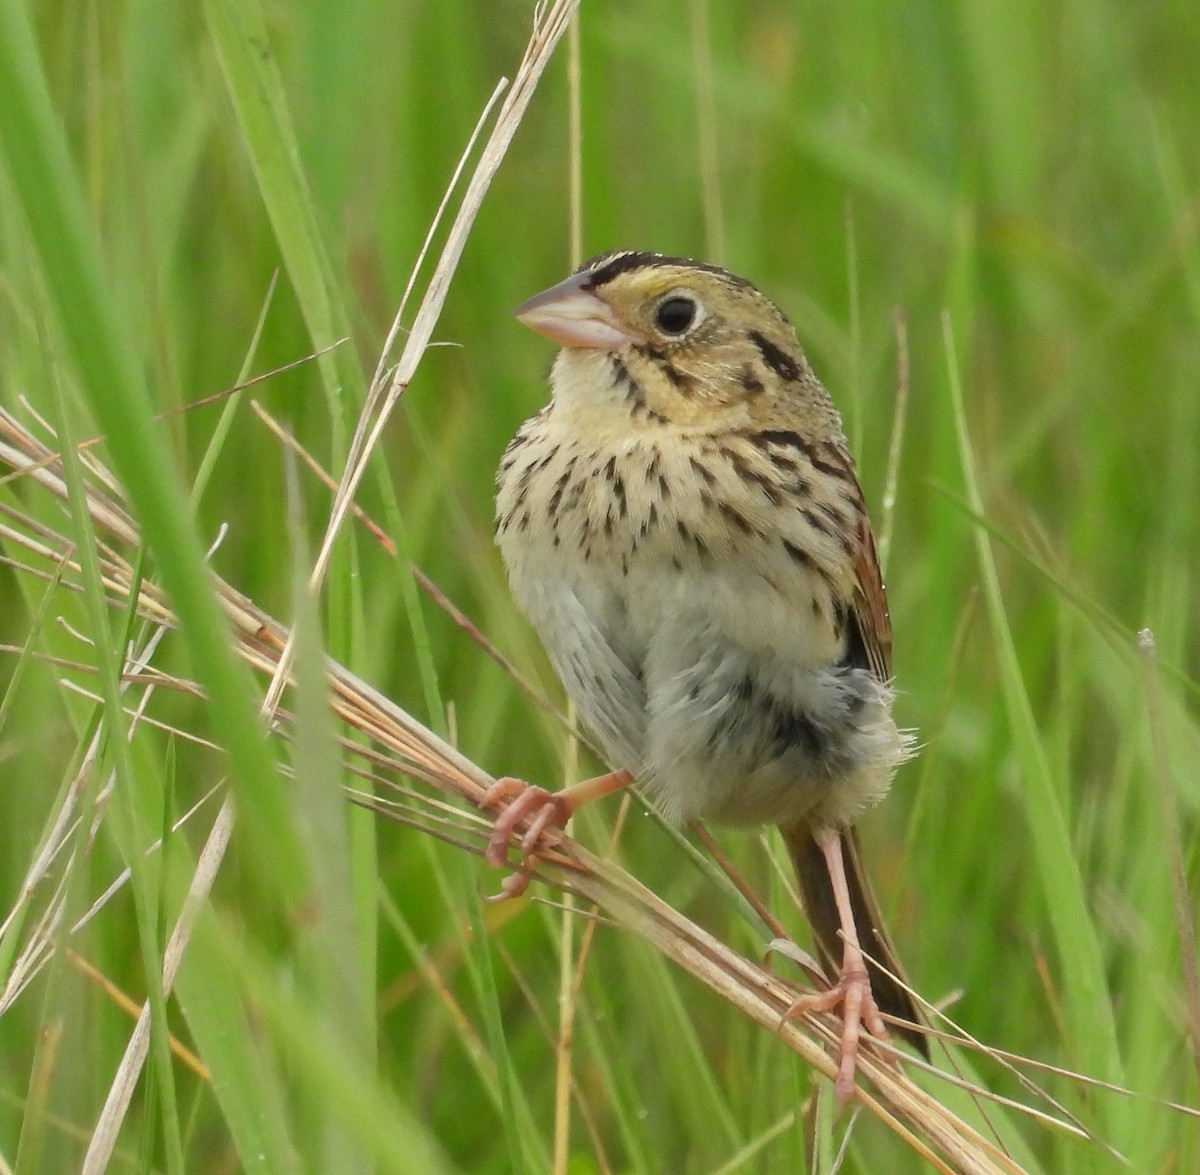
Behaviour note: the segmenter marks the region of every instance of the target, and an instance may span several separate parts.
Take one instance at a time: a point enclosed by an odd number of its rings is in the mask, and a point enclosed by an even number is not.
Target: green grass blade
[[[1105,979],[1103,957],[1071,838],[1061,782],[1054,779],[1024,679],[988,536],[979,528],[975,533],[978,564],[1016,757],[1021,772],[1028,829],[1057,947],[1069,1037],[1079,1052],[1079,1064],[1088,1075],[1123,1085],[1124,1077],[1111,1000]],[[984,510],[974,453],[969,435],[953,335],[948,316],[945,321],[945,340],[952,411],[958,437],[962,472],[968,503],[978,515]]]

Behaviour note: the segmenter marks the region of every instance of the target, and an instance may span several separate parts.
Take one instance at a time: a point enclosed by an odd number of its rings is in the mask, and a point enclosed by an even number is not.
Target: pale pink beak
[[[588,348],[613,351],[632,343],[644,341],[618,324],[608,304],[585,288],[589,275],[585,273],[572,276],[528,300],[515,310],[515,317],[525,325],[565,347],[572,348]]]

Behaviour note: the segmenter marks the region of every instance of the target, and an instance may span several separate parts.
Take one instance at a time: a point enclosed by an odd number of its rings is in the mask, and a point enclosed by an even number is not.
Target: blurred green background
[[[508,437],[545,399],[550,348],[511,319],[511,308],[571,268],[570,175],[580,167],[584,253],[622,246],[694,255],[744,273],[783,306],[843,412],[887,551],[901,721],[918,729],[925,750],[863,827],[871,864],[915,985],[985,1043],[1127,1086],[1136,1099],[1034,1075],[1137,1171],[1188,1171],[1200,1164],[1196,1122],[1152,1099],[1198,1103],[1161,794],[1175,795],[1189,875],[1197,869],[1197,590],[1200,412],[1200,10],[1185,1],[1132,5],[1106,0],[821,3],[583,0],[579,29],[582,156],[570,153],[568,45],[560,46],[474,226],[439,326],[358,501],[522,670],[560,697],[534,637],[514,610],[491,539],[492,474]],[[422,240],[487,95],[520,61],[533,10],[525,0],[70,5],[3,0],[5,48],[0,82],[0,392],[90,436],[119,411],[87,349],[116,338],[161,413],[348,337],[349,343],[250,392],[334,473]],[[498,880],[478,859],[347,808],[333,847],[308,851],[346,878],[344,919],[305,921],[261,880],[291,858],[241,824],[214,896],[213,942],[198,944],[170,1025],[212,1068],[212,1084],[159,1058],[138,1088],[112,1170],[546,1170],[551,1163],[561,918],[545,908],[482,914],[475,898]],[[600,929],[581,982],[570,1171],[803,1171],[809,1075],[792,1054],[620,932]],[[569,752],[560,733],[439,609],[408,591],[407,571],[358,531],[343,540],[321,611],[327,649],[493,772],[558,783]],[[61,952],[0,1021],[0,1169],[77,1170],[131,1023]],[[128,836],[103,823],[31,898],[39,912],[61,879],[68,911],[83,912],[130,860],[138,880],[68,944],[140,1003],[147,991],[145,963],[173,921],[179,892],[136,854],[229,770],[222,756],[146,730],[125,765],[107,743],[83,790],[92,798],[113,769],[129,788]],[[9,911],[101,712],[35,655],[0,659],[0,911]],[[275,616],[292,622],[297,538],[288,526],[282,449],[242,401],[194,512],[200,547],[229,525],[215,568]],[[622,859],[646,883],[753,958],[764,944],[650,820],[632,820]],[[77,203],[103,306],[95,312],[37,229],[31,149],[39,134],[16,119],[43,70],[67,155],[36,195],[46,213]],[[61,613],[102,642],[82,604],[19,571],[0,565],[0,642],[78,661],[97,656],[54,621]],[[991,1109],[1031,1170],[1119,1170],[1105,1148]],[[163,421],[158,433],[179,485],[192,487],[223,410],[218,404]],[[864,1120],[854,1131],[844,1171],[925,1170],[892,1135]],[[903,319],[911,376],[893,512],[883,505],[897,390],[897,315]],[[757,840],[721,834],[722,842],[802,936]],[[182,729],[224,741],[224,726],[191,700],[162,696],[153,711]],[[305,541],[320,540],[330,495],[302,474]],[[8,483],[0,499],[79,534],[26,483]],[[1147,624],[1157,637],[1161,674],[1149,679],[1135,636]],[[33,917],[0,938],[6,982]],[[184,859],[201,845],[213,805],[178,834]],[[613,801],[581,822],[584,841],[601,846]],[[1028,1098],[994,1063],[977,1062],[986,1086]],[[197,647],[174,640],[162,663],[193,673]],[[129,485],[139,463],[100,447]],[[1146,703],[1161,685],[1155,744]],[[36,56],[12,31],[34,27]]]

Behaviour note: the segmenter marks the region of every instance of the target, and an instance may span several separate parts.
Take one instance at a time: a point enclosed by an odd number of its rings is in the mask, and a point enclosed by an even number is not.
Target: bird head
[[[766,425],[779,416],[814,410],[841,426],[824,390],[813,374],[790,322],[774,303],[749,282],[723,269],[687,259],[651,253],[622,251],[603,254],[587,262],[572,276],[525,302],[515,313],[519,320],[563,347],[554,371],[555,400],[578,401],[581,408],[601,408],[598,398],[644,410],[649,419],[703,430]]]

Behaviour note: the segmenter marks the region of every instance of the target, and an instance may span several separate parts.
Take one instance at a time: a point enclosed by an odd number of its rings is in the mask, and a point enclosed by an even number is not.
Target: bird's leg
[[[841,837],[836,831],[819,833],[816,839],[825,859],[841,924],[843,940],[843,959],[838,981],[827,991],[802,995],[785,1011],[785,1019],[797,1011],[829,1011],[841,1005],[843,1022],[839,1065],[835,1086],[838,1105],[844,1107],[854,1095],[856,1065],[862,1026],[878,1039],[887,1035],[884,1022],[872,994],[866,963],[859,942],[845,873]]]
[[[629,785],[633,777],[628,771],[616,771],[575,784],[554,793],[512,777],[501,778],[486,791],[480,801],[481,808],[493,808],[508,799],[508,804],[497,817],[484,855],[487,863],[500,868],[506,863],[509,847],[520,823],[529,822],[520,844],[521,854],[520,871],[506,878],[494,900],[502,900],[519,896],[528,886],[531,872],[538,860],[537,848],[543,834],[549,828],[563,828],[576,810],[593,801]]]

